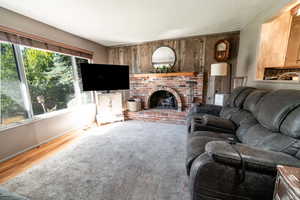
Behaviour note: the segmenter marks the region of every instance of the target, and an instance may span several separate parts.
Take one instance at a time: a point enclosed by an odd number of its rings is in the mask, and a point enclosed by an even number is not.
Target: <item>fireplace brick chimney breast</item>
[[[192,72],[184,72],[180,73],[176,73],[156,74],[132,74],[130,78],[130,97],[140,98],[144,109],[150,109],[150,99],[151,95],[157,91],[166,91],[171,93],[175,97],[177,104],[177,110],[180,112],[186,112],[187,110],[193,102],[202,102],[203,98],[203,74],[200,74]],[[195,86],[187,83],[192,81],[195,82]],[[193,93],[191,98],[191,89]]]

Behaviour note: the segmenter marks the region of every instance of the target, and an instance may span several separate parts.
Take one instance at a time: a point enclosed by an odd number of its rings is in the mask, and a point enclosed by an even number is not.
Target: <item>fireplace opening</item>
[[[153,93],[150,98],[150,108],[161,109],[178,109],[178,108],[177,102],[175,96],[171,93],[167,91],[161,90],[160,90]]]

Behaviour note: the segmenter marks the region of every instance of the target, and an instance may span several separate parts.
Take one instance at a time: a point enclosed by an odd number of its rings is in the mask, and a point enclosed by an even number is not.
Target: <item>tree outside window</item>
[[[21,121],[28,118],[27,112],[25,108],[24,101],[22,97],[21,88],[21,84],[20,79],[18,73],[17,65],[14,52],[13,45],[8,43],[0,43],[0,125],[5,125],[16,122]]]
[[[24,64],[27,82],[28,82],[29,90],[31,98],[33,111],[35,115],[62,109],[67,108],[69,103],[75,98],[73,80],[72,63],[71,56],[68,56],[56,53],[44,51],[32,48],[22,47],[23,62]]]

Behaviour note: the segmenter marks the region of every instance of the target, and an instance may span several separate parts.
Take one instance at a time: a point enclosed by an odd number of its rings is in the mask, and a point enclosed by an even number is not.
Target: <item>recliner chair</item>
[[[186,167],[189,177],[191,196],[193,200],[230,199],[272,199],[275,179],[276,175],[276,166],[280,164],[300,167],[300,91],[290,90],[265,91],[247,87],[242,87],[234,90],[224,107],[208,105],[194,105],[189,114],[187,122],[188,130]]]

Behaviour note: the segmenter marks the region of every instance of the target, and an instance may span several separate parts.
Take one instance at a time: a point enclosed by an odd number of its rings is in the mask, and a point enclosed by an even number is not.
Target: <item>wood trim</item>
[[[300,0],[294,0],[290,2],[287,5],[281,9],[278,14],[277,14],[267,21],[265,23],[271,22],[272,21],[281,15],[286,12],[291,12],[291,10],[295,8],[295,7],[300,5]]]
[[[88,54],[93,55],[94,53],[94,52],[84,49],[80,48],[70,45],[64,43],[58,42],[42,37],[32,34],[30,34],[23,32],[10,28],[0,25],[0,31],[1,31],[17,35],[23,37],[28,38],[39,41],[45,43],[49,43],[49,44],[73,50]]]
[[[166,77],[183,76],[187,76],[194,77],[198,75],[198,73],[196,72],[179,72],[177,73],[156,73],[140,74],[132,74],[131,77],[137,77],[135,78],[146,77],[150,78],[159,77]]]
[[[286,69],[300,69],[300,65],[298,66],[279,66],[265,67],[265,69],[270,68]]]

